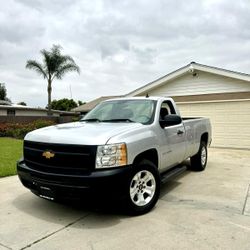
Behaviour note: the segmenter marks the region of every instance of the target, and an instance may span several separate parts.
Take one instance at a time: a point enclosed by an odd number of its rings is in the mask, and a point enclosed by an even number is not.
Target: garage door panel
[[[212,135],[213,139],[212,146],[218,147],[222,147],[243,148],[250,149],[250,101],[242,100],[244,101],[227,101],[223,102],[203,103],[182,103],[178,104],[182,116],[193,117],[201,117],[201,116],[210,118],[212,125]]]

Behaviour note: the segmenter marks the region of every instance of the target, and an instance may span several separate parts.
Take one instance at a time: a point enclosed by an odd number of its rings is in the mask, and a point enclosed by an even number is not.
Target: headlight
[[[122,166],[127,165],[127,150],[126,145],[125,143],[121,143],[119,144],[112,144],[108,145],[98,146],[97,150],[96,161],[96,168],[100,169],[102,168],[106,168]]]

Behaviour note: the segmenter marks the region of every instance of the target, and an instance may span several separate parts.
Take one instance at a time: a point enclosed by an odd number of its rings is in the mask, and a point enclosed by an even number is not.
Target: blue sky
[[[79,0],[24,0],[20,1],[10,0],[6,1],[0,0],[0,81],[5,83],[9,96],[13,102],[23,101],[32,106],[46,106],[47,101],[46,82],[34,72],[24,68],[28,59],[42,60],[39,53],[42,48],[49,49],[54,44],[60,44],[63,48],[63,52],[72,56],[81,69],[81,75],[71,73],[62,80],[54,80],[53,85],[52,99],[56,99],[72,97],[76,100],[88,101],[97,97],[107,95],[119,95],[127,93],[192,61],[246,73],[250,73],[250,14],[250,2],[246,0],[210,0],[198,1],[170,0],[166,1],[128,0],[83,1]]]

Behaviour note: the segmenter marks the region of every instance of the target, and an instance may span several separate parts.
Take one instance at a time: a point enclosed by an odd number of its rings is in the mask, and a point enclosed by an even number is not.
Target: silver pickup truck
[[[105,197],[115,196],[124,201],[128,209],[135,214],[144,214],[154,207],[159,197],[161,182],[164,182],[186,170],[186,166],[180,164],[190,157],[190,169],[197,171],[201,171],[205,169],[207,162],[207,148],[211,142],[211,126],[208,118],[181,118],[175,103],[171,98],[155,97],[134,97],[108,100],[99,104],[82,119],[78,122],[52,126],[36,130],[27,134],[24,140],[24,157],[17,164],[17,171],[22,184],[38,196],[48,199],[83,197],[88,194]]]

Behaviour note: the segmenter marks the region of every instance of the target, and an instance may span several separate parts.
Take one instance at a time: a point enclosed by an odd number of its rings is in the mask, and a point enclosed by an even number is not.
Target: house
[[[0,100],[0,105],[11,105],[11,102],[9,101],[4,100]]]
[[[80,112],[81,115],[84,115],[94,108],[96,105],[103,101],[108,100],[114,98],[118,98],[122,96],[102,96],[87,103],[73,109],[70,111],[76,112]]]
[[[137,89],[124,96],[146,96],[147,94],[151,96],[170,96],[176,101],[181,112],[182,116],[197,117],[202,116],[211,118],[213,132],[212,137],[212,146],[216,147],[235,148],[250,149],[250,75],[215,67],[208,66],[193,62]]]
[[[0,103],[0,116],[47,116],[48,111],[47,109],[39,108],[35,108],[26,106],[9,104],[10,105],[1,105]],[[59,117],[62,112],[63,111],[52,110],[52,116],[54,116]]]
[[[18,122],[22,123],[24,122],[28,122],[39,119],[52,120],[63,122],[66,121],[71,121],[73,116],[74,118],[77,114],[74,112],[62,111],[56,110],[52,110],[52,116],[48,116],[48,110],[46,109],[40,108],[36,108],[8,103],[2,101],[0,104],[0,123],[3,122]]]

